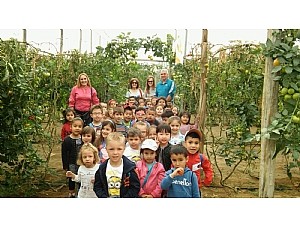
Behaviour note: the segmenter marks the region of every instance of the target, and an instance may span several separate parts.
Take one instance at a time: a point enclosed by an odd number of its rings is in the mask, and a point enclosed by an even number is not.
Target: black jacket
[[[82,143],[81,139],[72,139],[69,134],[64,140],[62,143],[61,155],[62,159],[63,169],[65,170],[69,170],[69,166],[70,164],[74,164],[76,165],[77,160],[77,156],[82,145]]]
[[[137,198],[140,190],[140,182],[137,174],[135,170],[136,166],[134,162],[130,161],[127,157],[123,155],[122,157],[123,159],[123,170],[121,182],[120,193],[120,197],[123,198]],[[106,171],[108,159],[100,165],[98,170],[96,171],[95,175],[94,190],[98,198],[105,198],[109,197],[108,186],[106,175]]]
[[[157,160],[158,162],[158,157],[160,154],[161,152],[162,158],[162,163],[166,172],[167,171],[170,169],[171,169],[171,165],[172,163],[170,157],[170,152],[171,148],[173,145],[172,146],[169,142],[168,144],[163,150],[159,145],[158,149],[159,155],[157,156]]]

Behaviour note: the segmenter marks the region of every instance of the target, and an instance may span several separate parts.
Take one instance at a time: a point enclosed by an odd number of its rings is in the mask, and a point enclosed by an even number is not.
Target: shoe
[[[76,198],[75,194],[69,194],[68,198]]]

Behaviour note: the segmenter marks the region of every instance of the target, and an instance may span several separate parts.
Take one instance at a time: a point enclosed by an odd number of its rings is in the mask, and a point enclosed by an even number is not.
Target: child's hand
[[[75,178],[75,174],[70,171],[67,171],[66,173],[66,177],[68,177]]]
[[[184,169],[180,167],[178,168],[176,168],[172,174],[169,175],[173,178],[177,176],[182,176],[184,173]]]

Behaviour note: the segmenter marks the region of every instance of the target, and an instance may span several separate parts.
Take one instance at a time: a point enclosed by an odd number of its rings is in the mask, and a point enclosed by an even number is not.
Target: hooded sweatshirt
[[[184,170],[184,174],[181,176],[177,176],[173,178],[170,177],[170,175],[175,169],[176,168],[172,168],[166,172],[165,176],[161,183],[161,187],[163,190],[167,190],[167,197],[170,198],[200,198],[201,196],[198,186],[197,176],[188,168],[186,167]]]

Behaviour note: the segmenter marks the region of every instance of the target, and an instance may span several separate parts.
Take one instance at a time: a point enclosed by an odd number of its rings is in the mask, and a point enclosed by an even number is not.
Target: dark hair
[[[124,108],[124,112],[127,110],[132,111],[132,108],[129,106],[125,105]]]
[[[180,144],[176,145],[173,145],[170,150],[170,155],[175,154],[175,155],[182,154],[185,156],[183,157],[187,157],[188,155],[188,153],[187,148],[182,145],[178,145]]]
[[[106,120],[102,122],[102,124],[101,128],[102,128],[107,125],[111,125],[110,126],[113,130],[113,132],[116,131],[116,127],[115,123],[111,120]]]
[[[73,112],[75,118],[76,116],[76,114],[74,110],[70,108],[66,108],[66,109],[62,111],[63,116],[64,120],[63,118],[63,124],[67,123],[68,121],[66,118],[67,113],[72,112]]]
[[[168,124],[164,123],[160,123],[157,127],[156,129],[156,133],[162,132],[171,133],[171,128]]]
[[[135,112],[142,111],[146,114],[146,109],[143,107],[137,107],[135,111]]]
[[[124,108],[121,106],[117,106],[113,108],[113,114],[120,113],[124,113]]]
[[[165,105],[163,107],[164,109],[167,105],[167,101],[165,97],[159,97],[156,101],[156,105],[158,105],[159,100],[164,100],[165,101]]]
[[[191,133],[187,133],[185,137],[185,141],[186,141],[188,137],[193,138],[198,138],[201,143],[202,139],[203,138],[199,137],[199,135],[195,132],[189,132]]]
[[[100,104],[98,105],[94,105],[90,108],[90,112],[92,115],[92,112],[96,109],[100,109],[102,114],[103,112],[103,110],[101,105]]]
[[[89,126],[85,126],[82,130],[81,135],[90,134],[92,135],[92,139],[91,143],[93,144],[95,142],[96,136],[95,129],[93,127]]]
[[[135,81],[137,82],[137,87],[136,87],[138,90],[139,86],[139,80],[136,78],[132,78],[130,81],[129,85],[129,89],[133,88],[132,87],[132,82]]]
[[[166,110],[162,113],[161,117],[163,118],[166,117],[168,118],[175,115],[174,114],[171,110]]]
[[[183,115],[187,115],[189,119],[187,123],[188,124],[190,124],[191,114],[187,111],[182,111],[182,113],[181,111],[179,115],[180,119]]]

